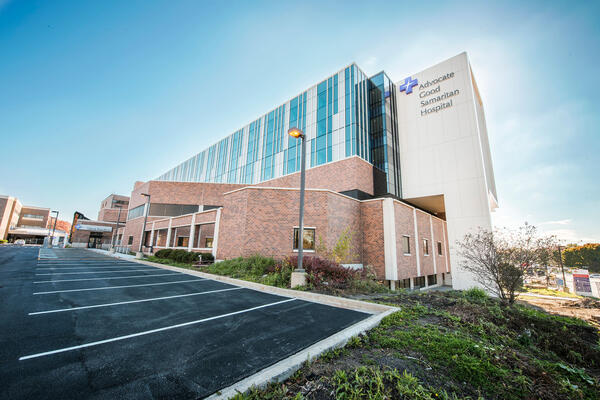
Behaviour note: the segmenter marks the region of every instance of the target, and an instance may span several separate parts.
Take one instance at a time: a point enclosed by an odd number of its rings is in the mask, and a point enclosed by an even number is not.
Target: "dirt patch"
[[[549,313],[559,315],[578,318],[586,321],[600,330],[600,301],[595,299],[588,298],[568,300],[552,299],[523,296],[519,298],[519,302],[535,306],[540,308]]]

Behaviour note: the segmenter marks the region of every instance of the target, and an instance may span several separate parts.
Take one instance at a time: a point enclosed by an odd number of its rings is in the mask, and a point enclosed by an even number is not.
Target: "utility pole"
[[[566,277],[564,269],[564,267],[562,259],[562,250],[560,245],[558,245],[559,255],[559,260],[563,277],[563,288],[565,292],[568,292],[568,289],[566,283]]]

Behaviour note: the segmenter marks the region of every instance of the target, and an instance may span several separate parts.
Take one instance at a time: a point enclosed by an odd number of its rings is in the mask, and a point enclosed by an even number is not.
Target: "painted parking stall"
[[[123,260],[118,260],[80,249],[44,249],[38,253],[29,249],[0,249],[0,263],[5,260],[0,277],[7,285],[0,289],[1,311],[8,317],[6,327],[0,331],[0,360],[6,367],[0,371],[0,380],[8,383],[0,388],[1,398],[140,398],[167,397],[202,398],[230,385],[331,335],[366,318],[368,314],[309,302],[291,297],[266,293],[222,282]]]

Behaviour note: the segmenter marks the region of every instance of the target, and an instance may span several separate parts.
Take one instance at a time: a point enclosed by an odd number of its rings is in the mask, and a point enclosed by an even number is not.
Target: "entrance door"
[[[98,232],[91,232],[90,235],[88,243],[88,248],[101,248],[102,244],[102,233]]]

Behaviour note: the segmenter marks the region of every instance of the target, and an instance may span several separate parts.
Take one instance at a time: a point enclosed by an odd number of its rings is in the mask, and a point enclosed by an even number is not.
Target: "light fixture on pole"
[[[138,253],[136,254],[136,258],[141,258],[143,257],[142,248],[145,237],[145,230],[150,204],[150,202],[151,194],[141,193],[141,195],[146,197],[147,198],[145,210],[144,215],[144,219],[141,238],[140,241]]]
[[[303,265],[304,224],[304,208],[305,186],[306,152],[305,133],[300,129],[296,127],[293,127],[288,130],[288,134],[292,137],[301,139],[301,165],[300,188],[299,222],[298,247],[298,264],[292,275],[291,287],[305,285],[306,281],[306,274]]]

